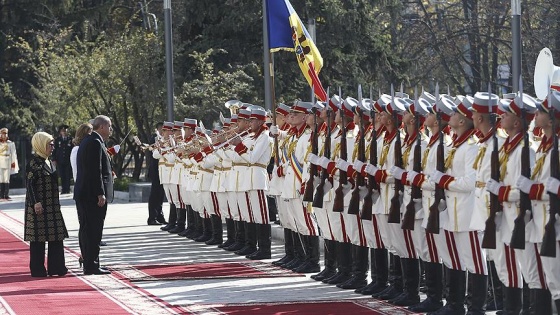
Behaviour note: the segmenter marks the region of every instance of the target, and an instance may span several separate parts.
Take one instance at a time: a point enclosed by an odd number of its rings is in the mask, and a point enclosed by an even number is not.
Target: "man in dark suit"
[[[147,222],[148,225],[154,225],[167,224],[163,215],[162,206],[164,200],[165,194],[162,184],[160,182],[159,174],[158,159],[153,158],[151,150],[146,150],[146,155],[149,167],[148,170],[148,177],[151,182],[151,189],[148,202],[149,216]],[[149,144],[153,144],[158,141],[162,131],[163,123],[159,122],[156,126],[157,133],[153,134]]]
[[[57,170],[61,180],[62,189],[61,190],[61,194],[70,194],[70,184],[72,173],[71,165],[70,160],[70,156],[73,146],[72,137],[67,134],[68,125],[62,125],[58,127],[59,135],[54,142],[54,150],[52,156],[52,161],[55,162]]]
[[[99,267],[98,257],[100,249],[99,244],[101,240],[105,217],[107,210],[107,202],[112,202],[113,196],[113,181],[111,164],[104,141],[108,139],[112,132],[111,120],[107,116],[99,115],[93,121],[93,133],[81,141],[77,156],[77,177],[74,189],[74,199],[81,217],[80,228],[80,241],[84,267],[84,274],[88,275],[95,274],[107,274],[111,272]]]

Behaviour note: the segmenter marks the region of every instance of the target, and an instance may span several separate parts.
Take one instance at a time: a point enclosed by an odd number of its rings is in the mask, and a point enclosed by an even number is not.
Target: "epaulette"
[[[504,140],[508,138],[508,135],[506,131],[502,128],[498,128],[496,134],[497,137],[504,139]]]
[[[479,140],[479,138],[475,135],[471,136],[467,141],[467,144],[471,145],[475,145],[478,144]]]

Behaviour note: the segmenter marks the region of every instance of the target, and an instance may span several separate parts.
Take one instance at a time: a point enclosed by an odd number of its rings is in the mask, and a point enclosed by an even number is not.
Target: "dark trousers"
[[[67,163],[62,164],[61,163],[57,164],[57,170],[61,180],[61,193],[63,194],[70,193],[70,185],[72,174],[71,164]]]
[[[47,261],[48,274],[56,275],[57,274],[66,272],[63,241],[50,241],[48,246]],[[46,274],[45,263],[45,242],[31,241],[30,244],[30,263],[29,265],[31,274],[37,276]]]
[[[79,201],[77,204],[80,220],[79,236],[82,253],[82,257],[84,262],[84,270],[93,270],[99,267],[98,262],[97,263],[100,250],[99,244],[102,238],[103,227],[107,209],[107,203],[102,207],[98,207],[96,203]]]
[[[9,182],[7,183],[0,183],[0,198],[3,199],[7,199],[9,196],[9,190],[10,184]]]
[[[148,204],[149,215],[148,220],[154,220],[159,217],[163,217],[162,209],[162,205],[164,200],[165,194],[164,190],[163,185],[160,184],[159,177],[156,176],[156,178],[152,180],[151,188],[149,197]]]

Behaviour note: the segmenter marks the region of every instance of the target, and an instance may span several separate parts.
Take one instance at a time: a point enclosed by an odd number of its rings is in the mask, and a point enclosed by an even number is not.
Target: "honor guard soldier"
[[[267,170],[267,166],[272,154],[271,143],[267,126],[265,125],[266,111],[258,106],[252,106],[249,120],[250,132],[250,136],[243,138],[236,138],[230,143],[234,146],[234,151],[239,156],[234,159],[234,163],[241,164],[246,168],[242,176],[249,175],[249,180],[244,180],[245,184],[249,184],[244,191],[245,196],[242,200],[238,198],[238,203],[242,212],[242,216],[247,215],[247,223],[256,227],[258,238],[258,250],[253,250],[250,254],[247,250],[247,258],[255,260],[262,259],[269,259],[271,256],[271,228],[269,220],[268,204],[265,193],[269,188],[269,180]],[[257,244],[248,244],[255,249]]]
[[[73,144],[71,136],[67,135],[67,131],[68,125],[62,125],[58,127],[59,136],[55,139],[54,144],[53,158],[52,160],[56,166],[56,168],[60,177],[62,189],[61,190],[61,194],[70,194],[70,183],[72,175],[72,171],[70,161],[70,154],[74,145]]]
[[[558,133],[558,129],[560,117],[560,93],[551,90],[548,98],[541,103],[536,103],[537,110],[535,118],[535,127],[541,128],[544,133],[542,140],[536,152],[536,162],[533,166],[531,178],[520,176],[515,185],[522,191],[527,194],[532,201],[532,217],[527,224],[525,250],[515,250],[520,260],[523,277],[530,290],[530,310],[536,314],[552,314],[551,303],[551,292],[554,296],[554,300],[558,307],[560,299],[560,267],[558,258],[545,257],[540,255],[541,245],[545,231],[545,224],[550,220],[550,200],[549,195],[546,191],[545,186],[550,187],[547,183],[551,177],[551,161],[554,133]],[[560,253],[557,249],[555,257],[559,257]],[[558,241],[553,245],[558,248]],[[553,193],[557,194],[558,190]]]
[[[453,140],[450,148],[445,157],[444,171],[435,169],[428,178],[440,188],[444,189],[446,210],[442,211],[440,217],[442,230],[436,240],[437,251],[445,264],[449,269],[448,281],[450,285],[446,306],[434,313],[451,314],[458,312],[464,312],[464,306],[466,282],[466,275],[465,271],[469,271],[469,277],[473,277],[472,282],[474,286],[469,312],[475,313],[484,312],[484,308],[486,292],[486,281],[487,269],[484,255],[480,242],[482,238],[480,231],[474,231],[470,229],[470,219],[472,215],[472,206],[474,202],[474,195],[476,172],[473,166],[478,150],[474,136],[475,131],[472,120],[472,113],[469,109],[472,102],[466,98],[456,107],[451,99],[444,97],[437,104],[437,109],[450,116],[449,125],[454,133]],[[463,250],[470,247],[471,251]]]
[[[19,172],[19,166],[17,158],[17,154],[15,145],[8,137],[8,128],[1,128],[0,131],[0,201],[11,200],[9,196],[10,175],[15,174]]]
[[[191,171],[193,164],[191,160],[193,153],[191,152],[197,149],[192,149],[194,145],[195,134],[195,130],[197,126],[197,120],[190,118],[184,118],[183,123],[183,141],[178,150],[179,166],[180,173],[179,178],[179,190],[181,199],[184,205],[185,219],[186,226],[183,231],[177,233],[178,235],[193,239],[199,237],[202,233],[201,229],[197,230],[197,222],[201,220],[192,207],[192,200],[195,198],[190,187],[194,181]]]
[[[321,169],[318,165],[319,157],[311,152],[307,156],[308,166],[317,168],[319,175],[313,179],[314,191],[313,198],[316,199],[319,185],[323,185],[320,180],[325,179],[324,185],[330,187],[322,189],[323,197],[322,195],[323,204],[319,207],[315,207],[313,201],[309,202],[307,207],[311,206],[313,210],[324,245],[324,269],[319,273],[311,276],[311,278],[317,281],[322,281],[330,278],[336,275],[337,271],[337,244],[342,238],[342,229],[340,225],[340,213],[332,213],[332,186],[329,181],[329,175],[325,169],[321,175]],[[334,152],[336,143],[332,141],[339,133],[339,128],[334,119],[334,113],[339,108],[334,104],[340,104],[341,100],[339,96],[335,95],[319,110],[320,117],[323,122],[319,131],[317,142],[318,155],[325,156],[326,152]],[[328,150],[325,145],[329,145]]]
[[[504,302],[504,312],[509,313],[519,313],[522,306],[522,296],[523,280],[521,270],[521,256],[510,245],[515,220],[518,215],[521,196],[521,192],[516,186],[516,182],[521,174],[521,167],[522,153],[525,144],[524,140],[526,133],[524,126],[529,124],[533,120],[536,110],[536,101],[528,95],[518,96],[513,100],[499,103],[502,111],[501,127],[507,132],[508,136],[502,147],[500,157],[500,182],[490,178],[486,184],[486,189],[491,193],[497,196],[503,207],[503,211],[497,214],[496,219],[497,224],[496,247],[492,255],[494,259],[498,275],[505,287]],[[535,153],[528,143],[529,165],[534,165]]]
[[[177,219],[177,213],[176,208],[171,198],[170,191],[171,187],[170,183],[171,171],[174,165],[174,155],[170,152],[174,143],[172,139],[173,129],[174,122],[164,122],[162,130],[162,143],[160,147],[153,150],[153,156],[155,159],[159,159],[159,170],[160,182],[163,186],[166,197],[170,205],[170,210],[168,224],[161,228],[161,230],[166,231],[173,229],[175,227]]]
[[[550,222],[555,219],[554,230],[556,238],[554,243],[555,251],[555,257],[549,257],[541,256],[542,264],[546,279],[547,284],[555,304],[557,310],[560,310],[560,220],[557,209],[553,218],[548,217],[546,222]],[[551,113],[554,107],[554,117],[555,121],[539,122],[543,117],[537,119],[537,125],[542,127],[548,138],[554,138],[552,130],[555,130],[556,134],[559,134],[560,118],[560,93],[556,91],[550,91],[551,95],[548,98],[551,104],[547,101],[542,104],[542,110]],[[560,180],[550,174],[544,185],[548,194],[560,196]],[[549,204],[546,214],[550,216],[552,211]],[[532,235],[538,234],[540,227],[536,225],[535,230],[538,233],[532,233]],[[547,173],[544,169],[545,162],[542,172]],[[542,207],[545,205],[541,204],[538,206]],[[558,160],[553,163],[560,163]],[[535,224],[543,224],[536,222],[535,220]],[[550,146],[554,147],[554,143]]]
[[[363,211],[369,210],[362,204],[361,220],[368,246],[370,249],[370,273],[372,281],[365,287],[357,289],[354,292],[366,295],[371,295],[379,293],[387,288],[388,274],[388,252],[383,243],[376,214],[378,209],[382,209],[379,193],[378,186],[373,176],[369,176],[365,171],[366,164],[372,162],[376,164],[376,162],[381,152],[385,128],[381,121],[381,117],[380,113],[383,112],[385,107],[391,100],[389,95],[384,94],[376,101],[372,102],[371,107],[371,112],[367,113],[370,117],[370,124],[365,134],[366,148],[366,160],[362,161],[358,159],[354,160],[354,169],[361,172],[363,177],[367,177],[367,187],[371,200],[371,217],[367,218]],[[363,198],[368,198],[368,194]]]
[[[170,176],[170,193],[171,199],[176,208],[177,216],[175,227],[167,231],[170,233],[175,234],[183,232],[185,230],[186,220],[186,207],[180,193],[180,186],[181,172],[183,167],[179,157],[177,155],[178,144],[184,143],[183,121],[175,121],[173,128],[173,139],[175,143],[175,148],[171,151],[173,154],[173,164]]]

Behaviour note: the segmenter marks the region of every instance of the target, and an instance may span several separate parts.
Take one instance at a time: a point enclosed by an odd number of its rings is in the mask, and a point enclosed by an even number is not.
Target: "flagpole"
[[[268,32],[268,19],[267,0],[263,0],[263,48],[264,70],[265,92],[265,107],[267,110],[271,110],[272,116],[272,125],[276,125],[276,102],[275,97],[274,74],[274,67],[273,56],[270,50],[270,46]],[[274,150],[275,164],[279,166],[279,146],[277,137],[274,137]]]
[[[172,27],[171,4],[171,0],[164,0],[163,4],[164,8],[165,36],[166,65],[166,72],[167,94],[167,117],[168,121],[174,121],[174,96],[173,83],[174,79],[173,70],[173,57],[172,34]]]
[[[521,75],[521,63],[522,65],[521,56],[522,51],[521,42],[521,0],[511,0],[512,20],[511,24],[512,32],[512,88],[514,93],[519,91],[519,79]]]
[[[308,31],[310,35],[313,42],[316,42],[316,36],[315,19],[311,18],[309,18],[308,21]],[[315,103],[315,92],[313,87],[311,87],[311,102],[314,103]]]

